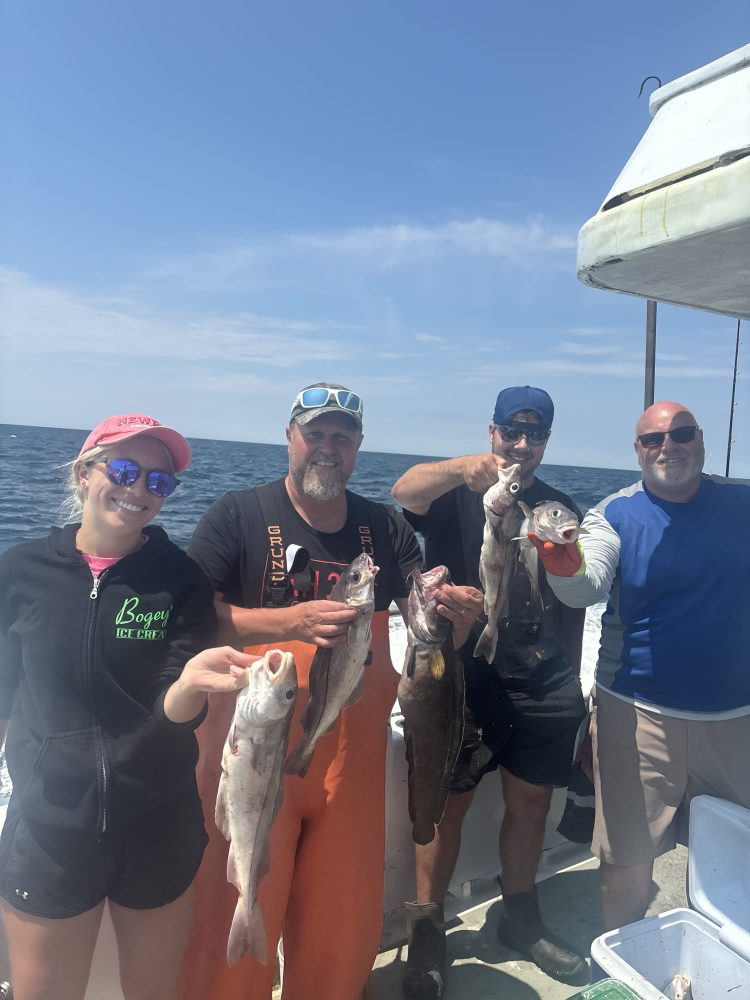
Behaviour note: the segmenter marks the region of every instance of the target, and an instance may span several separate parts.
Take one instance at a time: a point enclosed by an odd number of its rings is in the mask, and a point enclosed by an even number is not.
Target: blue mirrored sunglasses
[[[295,399],[292,408],[292,414],[297,408],[310,409],[324,407],[331,403],[341,409],[355,414],[361,417],[363,410],[362,398],[346,389],[336,389],[325,387],[313,387],[301,391]]]
[[[169,471],[155,469],[147,471],[142,469],[139,464],[130,459],[118,458],[108,459],[104,457],[95,461],[91,464],[105,464],[104,472],[108,479],[117,486],[132,486],[138,479],[142,472],[146,478],[146,488],[153,495],[160,498],[168,497],[173,493],[181,481]]]

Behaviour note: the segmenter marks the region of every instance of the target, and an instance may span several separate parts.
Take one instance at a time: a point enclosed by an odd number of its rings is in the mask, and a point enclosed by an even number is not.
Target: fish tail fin
[[[433,679],[438,680],[442,679],[445,673],[445,660],[441,650],[430,652],[429,657],[429,670]]]
[[[435,837],[435,823],[430,819],[423,818],[413,824],[412,837],[414,843],[423,846],[431,844]]]
[[[308,772],[312,758],[312,752],[309,751],[309,746],[304,740],[296,746],[287,759],[284,769],[287,774],[304,777]]]
[[[268,951],[265,927],[260,909],[257,905],[247,910],[244,899],[240,897],[237,904],[230,929],[227,946],[227,964],[233,965],[249,952],[262,964],[266,964]]]
[[[495,654],[497,637],[495,632],[488,624],[484,628],[476,644],[473,654],[474,658],[484,657],[488,663],[492,664]]]

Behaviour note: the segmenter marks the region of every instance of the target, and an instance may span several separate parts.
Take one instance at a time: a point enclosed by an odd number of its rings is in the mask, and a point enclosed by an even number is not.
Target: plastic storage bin
[[[721,799],[700,795],[691,804],[689,850],[689,898],[694,909],[674,909],[601,935],[592,943],[591,956],[609,976],[628,985],[641,1000],[665,1000],[664,990],[678,972],[690,977],[693,1000],[716,1000],[720,997],[750,998],[750,811]]]

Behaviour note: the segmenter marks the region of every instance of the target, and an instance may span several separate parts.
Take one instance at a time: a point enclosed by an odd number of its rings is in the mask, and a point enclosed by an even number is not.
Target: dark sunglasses
[[[107,459],[102,457],[91,464],[105,464],[104,472],[108,479],[117,486],[132,486],[143,472],[146,478],[146,488],[153,495],[160,498],[168,497],[174,492],[180,482],[178,478],[169,472],[157,469],[148,471],[142,469],[135,461],[122,458]]]
[[[333,402],[334,406],[346,411],[356,414],[361,418],[363,411],[362,399],[356,394],[344,389],[334,389],[326,387],[313,387],[301,391],[295,399],[292,408],[292,414],[298,409],[310,409],[324,407]]]
[[[698,427],[694,425],[689,425],[676,428],[672,430],[646,433],[638,436],[637,439],[641,446],[648,449],[660,447],[664,444],[665,439],[668,435],[676,444],[685,444],[694,440]]]
[[[524,436],[528,444],[533,446],[537,446],[546,442],[550,436],[551,430],[524,423],[517,423],[508,425],[496,425],[496,428],[499,432],[503,441],[512,444],[516,443]]]

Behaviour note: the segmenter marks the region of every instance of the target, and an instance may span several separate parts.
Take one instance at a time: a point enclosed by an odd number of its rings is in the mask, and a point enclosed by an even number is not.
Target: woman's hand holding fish
[[[534,532],[529,531],[528,540],[537,551],[546,571],[554,576],[567,577],[574,576],[580,572],[583,565],[583,555],[579,542],[561,544],[550,541],[542,541]]]
[[[347,638],[349,624],[357,618],[358,612],[344,603],[331,600],[311,600],[283,610],[289,619],[289,638],[327,648],[343,645]]]
[[[476,492],[484,493],[498,482],[498,469],[505,468],[507,464],[504,459],[500,458],[492,453],[482,453],[482,454],[466,456],[462,459],[463,465],[463,475],[464,481],[469,488]]]
[[[164,710],[167,718],[176,723],[188,722],[193,719],[202,711],[206,692],[235,692],[248,685],[247,668],[260,657],[242,653],[228,646],[205,650],[188,660],[178,680],[167,690],[164,701]]]
[[[466,640],[476,619],[482,614],[484,606],[484,594],[479,590],[471,586],[446,585],[442,586],[435,591],[439,601],[437,611],[454,624],[453,637],[454,648],[459,649]]]

